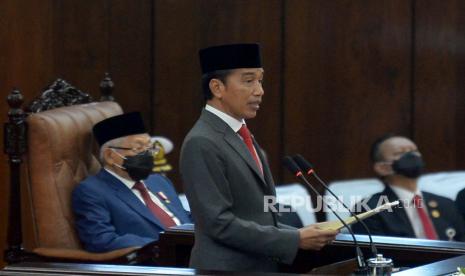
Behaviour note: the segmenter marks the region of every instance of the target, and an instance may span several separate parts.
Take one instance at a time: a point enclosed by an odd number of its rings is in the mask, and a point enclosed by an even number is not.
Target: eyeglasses
[[[131,151],[136,154],[139,154],[148,151],[152,154],[157,154],[160,150],[160,148],[158,144],[152,143],[150,146],[146,147],[139,147],[133,148],[127,147],[109,146],[109,148],[121,150],[126,150]]]

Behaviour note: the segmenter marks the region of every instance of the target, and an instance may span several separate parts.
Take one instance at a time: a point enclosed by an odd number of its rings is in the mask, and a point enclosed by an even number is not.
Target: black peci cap
[[[105,119],[96,124],[93,128],[93,133],[95,138],[100,146],[101,146],[107,142],[114,139],[131,135],[147,133],[141,114],[138,112],[132,112],[120,115],[119,115]]]
[[[206,48],[199,51],[200,62],[203,74],[218,70],[222,70],[242,68],[262,68],[260,49],[259,44],[230,44],[228,45],[223,45]]]

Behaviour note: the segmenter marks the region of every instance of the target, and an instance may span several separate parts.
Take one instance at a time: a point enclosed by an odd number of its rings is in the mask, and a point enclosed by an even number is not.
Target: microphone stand
[[[316,180],[339,202],[343,205],[344,208],[348,210],[352,217],[353,215],[359,224],[360,223],[363,226],[366,231],[369,238],[371,251],[374,257],[376,257],[378,253],[377,249],[372,239],[372,236],[370,231],[366,224],[355,215],[345,203],[336,196],[328,186],[317,174],[313,167],[302,155],[299,154],[295,155],[293,159],[297,163],[301,170],[307,171],[307,175],[313,175]]]
[[[366,266],[363,254],[359,246],[354,234],[352,230],[345,222],[330,206],[330,205],[325,202],[323,197],[309,182],[298,167],[296,163],[287,155],[284,159],[284,163],[285,167],[291,171],[295,176],[299,178],[307,184],[312,190],[314,192],[322,199],[322,201],[340,221],[343,224],[345,228],[347,228],[351,235],[356,249],[356,255],[357,265],[359,269],[359,272],[366,271]]]

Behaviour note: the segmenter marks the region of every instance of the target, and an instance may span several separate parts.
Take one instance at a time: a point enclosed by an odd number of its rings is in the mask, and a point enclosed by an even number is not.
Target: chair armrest
[[[133,247],[125,248],[103,253],[96,253],[90,252],[80,249],[52,248],[34,248],[33,253],[45,261],[64,262],[62,261],[71,262],[104,263],[113,264],[139,264],[156,265],[159,253],[159,248],[158,241],[155,241],[141,247]]]
[[[79,249],[52,248],[36,248],[32,251],[40,256],[49,258],[53,258],[68,259],[76,261],[89,261],[94,262],[111,261],[125,256],[138,250],[141,247],[128,247],[130,248],[125,248],[103,253],[94,253]]]

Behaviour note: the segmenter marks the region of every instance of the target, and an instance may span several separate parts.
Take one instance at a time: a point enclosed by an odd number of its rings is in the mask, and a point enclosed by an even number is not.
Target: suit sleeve
[[[194,138],[186,142],[182,151],[181,162],[181,171],[186,191],[195,219],[196,227],[201,228],[211,239],[230,247],[247,252],[275,258],[284,263],[292,263],[297,253],[299,241],[299,232],[295,229],[284,229],[273,226],[260,225],[253,221],[241,219],[232,212],[233,201],[226,172],[224,159],[219,148],[212,142],[204,138]]]
[[[454,214],[455,221],[454,225],[455,225],[457,233],[456,237],[453,238],[457,241],[465,242],[465,224],[463,220],[463,218],[459,212],[457,211],[455,215]]]
[[[456,229],[457,233],[455,237],[454,236],[454,240],[464,242],[465,240],[465,226],[464,215],[465,202],[464,204],[465,198],[465,194],[464,192],[460,192],[457,197],[455,202],[451,202],[451,207],[446,211],[450,213],[451,217],[452,215],[453,224]]]
[[[291,225],[286,224],[284,223],[278,222],[278,227],[282,229],[296,230],[297,228]]]
[[[79,185],[74,191],[72,197],[72,205],[75,216],[76,227],[81,241],[87,250],[93,252],[105,252],[128,247],[140,247],[153,241],[154,238],[142,237],[131,234],[120,235],[116,232],[114,227],[111,223],[111,215],[101,195],[84,185]]]
[[[465,190],[461,190],[457,196],[455,203],[456,206],[458,211],[459,211],[462,216],[463,219],[465,219]]]

